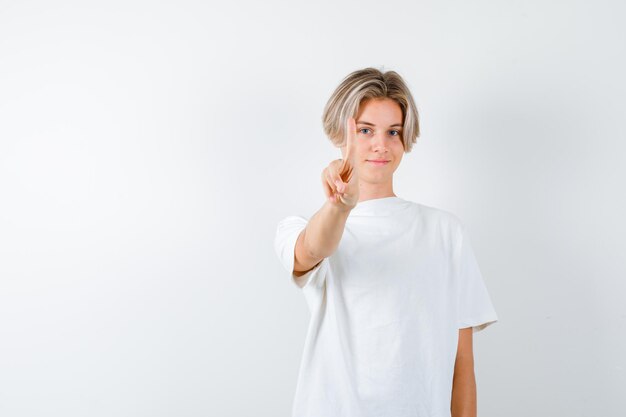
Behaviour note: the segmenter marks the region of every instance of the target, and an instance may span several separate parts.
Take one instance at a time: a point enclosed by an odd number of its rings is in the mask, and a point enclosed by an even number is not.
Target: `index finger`
[[[347,119],[346,127],[345,131],[346,141],[346,149],[345,156],[344,160],[349,162],[352,167],[355,168],[354,157],[354,149],[356,137],[356,124],[355,119],[351,117]],[[345,166],[345,162],[343,165]]]

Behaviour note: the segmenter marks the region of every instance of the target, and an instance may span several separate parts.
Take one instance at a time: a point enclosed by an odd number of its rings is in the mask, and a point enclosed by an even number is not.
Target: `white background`
[[[626,384],[625,223],[626,89],[625,7],[620,1],[377,1],[331,2],[257,1],[221,3],[194,1],[0,1],[0,414],[4,417],[41,416],[289,416],[309,315],[305,301],[272,251],[276,222],[287,215],[311,216],[325,202],[319,173],[341,154],[322,133],[321,116],[325,103],[344,75],[367,66],[400,72],[412,90],[420,112],[422,135],[394,175],[394,190],[399,197],[451,211],[465,222],[500,321],[474,338],[479,416],[623,416],[621,398]]]

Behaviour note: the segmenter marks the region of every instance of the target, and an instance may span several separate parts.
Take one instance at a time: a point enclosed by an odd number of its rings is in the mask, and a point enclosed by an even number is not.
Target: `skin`
[[[346,219],[352,209],[361,201],[387,197],[396,197],[393,188],[393,174],[399,166],[404,154],[404,148],[402,140],[402,112],[399,104],[388,98],[370,99],[362,102],[357,116],[347,120],[345,145],[341,147],[342,159],[333,161],[322,171],[322,182],[327,201],[322,208],[311,219],[297,240],[294,273],[299,277],[335,250],[343,232]],[[451,410],[452,417],[477,417],[476,388],[474,368],[472,328],[459,329],[459,334],[452,389]],[[378,166],[367,161],[377,159],[390,160],[386,165]]]

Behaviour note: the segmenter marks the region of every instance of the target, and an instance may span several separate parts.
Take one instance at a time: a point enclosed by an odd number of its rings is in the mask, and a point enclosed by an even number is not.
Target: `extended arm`
[[[338,207],[327,201],[318,212],[313,215],[306,226],[297,238],[294,254],[295,259],[294,264],[294,275],[301,276],[317,265],[322,259],[331,255],[336,249],[341,239],[350,209],[343,209]]]

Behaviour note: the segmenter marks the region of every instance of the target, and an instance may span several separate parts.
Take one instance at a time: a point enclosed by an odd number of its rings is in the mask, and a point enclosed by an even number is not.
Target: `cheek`
[[[356,149],[355,155],[359,161],[363,161],[367,158],[368,154],[368,150],[367,146],[363,143],[359,143],[361,144],[357,144]]]
[[[394,144],[394,153],[398,158],[402,156],[404,152],[404,146],[402,141],[398,141],[398,142]]]
[[[395,165],[399,165],[404,155],[404,150],[403,146],[401,146],[397,149],[394,149],[394,153]]]

